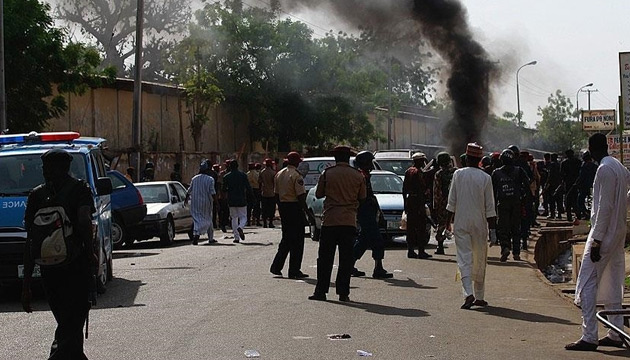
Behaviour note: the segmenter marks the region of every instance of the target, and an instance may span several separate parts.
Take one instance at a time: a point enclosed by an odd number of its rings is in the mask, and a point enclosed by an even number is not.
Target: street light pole
[[[589,83],[579,88],[576,93],[576,106],[577,118],[578,122],[580,120],[579,111],[579,92],[584,88],[593,86],[593,83]],[[590,107],[589,108],[590,110]]]
[[[525,64],[518,68],[517,72],[516,73],[516,79],[517,99],[517,112],[516,116],[517,120],[517,126],[520,127],[521,119],[520,103],[519,82],[519,73],[522,68],[529,65],[536,65],[538,61],[532,61],[530,62]]]

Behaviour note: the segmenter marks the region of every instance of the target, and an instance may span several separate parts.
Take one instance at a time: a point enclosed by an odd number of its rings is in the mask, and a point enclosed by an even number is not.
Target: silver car
[[[159,237],[162,244],[165,246],[171,245],[174,239],[176,233],[188,233],[189,235],[192,228],[192,219],[189,205],[185,204],[186,192],[186,188],[180,183],[176,181],[157,181],[153,182],[146,182],[134,184],[140,192],[147,208],[147,213],[143,220],[138,224],[132,227],[129,231],[130,238],[137,240],[146,240],[155,237]]]
[[[402,215],[404,208],[404,203],[402,194],[403,182],[399,176],[392,172],[381,170],[373,170],[371,173],[371,185],[382,212],[384,220],[381,225],[380,230],[382,235],[389,241],[394,237],[404,235],[405,231],[400,229],[400,224]],[[318,242],[320,234],[323,216],[323,199],[316,199],[315,194],[317,187],[315,186],[308,191],[306,202],[308,207],[313,211],[316,220],[316,224],[310,226],[311,239]]]

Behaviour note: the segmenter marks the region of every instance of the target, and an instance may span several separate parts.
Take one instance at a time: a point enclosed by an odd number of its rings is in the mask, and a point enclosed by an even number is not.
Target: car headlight
[[[144,219],[146,221],[155,221],[160,219],[160,215],[158,214],[147,214]]]

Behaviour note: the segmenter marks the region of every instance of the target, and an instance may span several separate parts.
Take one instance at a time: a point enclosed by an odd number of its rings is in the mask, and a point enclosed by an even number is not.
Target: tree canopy
[[[569,149],[574,149],[583,147],[587,138],[587,134],[583,131],[581,122],[574,120],[575,116],[574,107],[568,97],[562,94],[558,89],[555,94],[551,94],[548,98],[548,104],[543,107],[538,107],[538,115],[543,118],[536,125],[539,132],[541,143],[541,148],[559,152]]]
[[[41,3],[37,0],[4,0],[5,50],[5,79],[8,127],[11,133],[42,130],[48,119],[61,115],[66,109],[66,103],[62,93],[81,93],[91,86],[99,83],[104,79],[113,79],[114,71],[109,68],[104,71],[96,70],[101,61],[96,51],[81,44],[66,42],[66,34],[61,30],[53,26],[53,21],[49,14],[50,10],[49,5]]]

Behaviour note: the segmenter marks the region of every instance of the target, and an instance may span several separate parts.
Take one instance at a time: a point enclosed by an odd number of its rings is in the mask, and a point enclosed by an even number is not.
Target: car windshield
[[[371,176],[371,182],[372,188],[374,193],[382,193],[401,194],[403,187],[403,181],[398,176],[391,174],[386,174],[378,175],[376,174]]]
[[[32,154],[12,155],[0,156],[0,196],[26,195],[35,187],[44,183],[42,168],[41,154]],[[70,175],[78,179],[86,180],[86,168],[83,156],[79,153],[72,153],[73,160],[71,161]]]
[[[377,159],[377,163],[382,168],[380,169],[393,172],[396,174],[401,176],[404,175],[406,170],[413,165],[413,159],[400,159],[390,160],[392,159],[385,160],[381,159]]]
[[[140,192],[145,203],[169,203],[168,191],[166,184],[154,184],[148,185],[136,184],[136,186]]]

